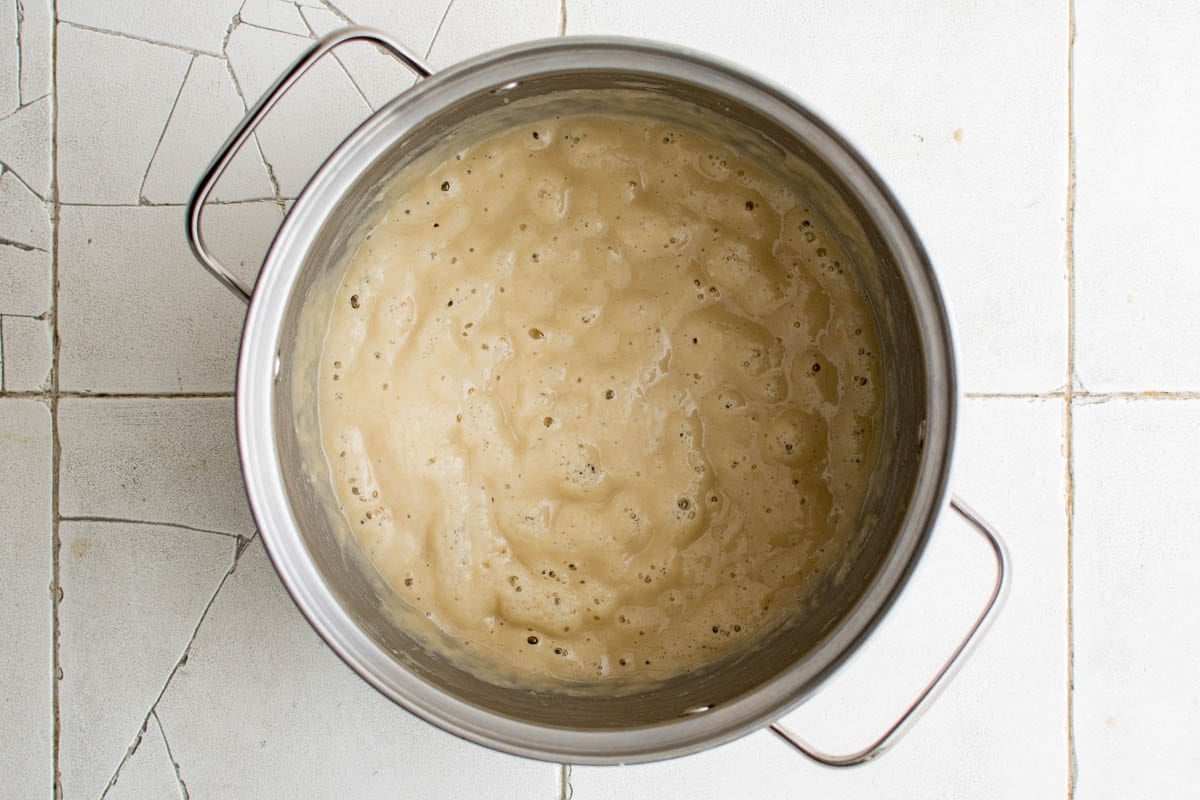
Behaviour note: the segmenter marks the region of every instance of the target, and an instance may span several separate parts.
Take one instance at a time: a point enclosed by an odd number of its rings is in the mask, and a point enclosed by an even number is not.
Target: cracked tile
[[[362,93],[373,110],[379,108],[416,82],[415,74],[389,54],[380,51],[372,46],[361,43],[352,43],[338,50],[337,57],[355,85]],[[303,17],[316,36],[322,36],[347,24],[344,20],[326,8],[301,8]],[[418,54],[424,54],[423,46],[419,47],[415,38],[410,44]]]
[[[970,400],[963,404],[952,488],[996,526],[1007,541],[1015,568],[1006,605],[955,678],[895,748],[867,766],[852,770],[833,770],[813,764],[769,732],[759,732],[713,751],[664,763],[616,769],[575,767],[572,778],[575,800],[658,798],[669,785],[673,795],[693,798],[898,797],[995,799],[1066,796],[1066,600],[1065,461],[1059,445],[1062,434],[1062,401]],[[785,719],[787,725],[824,749],[845,752],[862,746],[892,721],[949,654],[985,600],[993,569],[986,545],[951,512],[944,512],[910,585],[865,646],[807,703]]]
[[[1077,142],[1075,240],[1077,379],[1089,391],[1200,390],[1200,360],[1190,354],[1189,344],[1200,340],[1200,321],[1195,310],[1200,288],[1195,242],[1200,223],[1200,201],[1195,190],[1200,181],[1200,163],[1193,146],[1200,137],[1200,73],[1195,60],[1196,43],[1200,40],[1200,4],[1164,3],[1132,16],[1126,6],[1108,1],[1078,4],[1075,58],[1075,130]]]
[[[7,316],[0,319],[0,344],[3,350],[3,387],[5,391],[44,391],[50,389],[50,377],[53,353],[51,320]]]
[[[0,559],[5,577],[0,582],[0,642],[0,671],[5,685],[0,695],[0,768],[6,796],[17,798],[51,797],[53,793],[52,637],[53,611],[50,589],[53,579],[51,420],[48,406],[40,401],[0,398]]]
[[[680,15],[674,6],[635,0],[568,0],[569,34],[630,33],[694,47],[743,65],[799,96],[856,145],[895,191],[928,249],[956,323],[961,387],[968,392],[1044,392],[1064,385],[1066,348],[1065,205],[1067,174],[1067,4],[975,5],[949,13],[945,0],[924,0],[906,5],[775,3],[756,25],[731,25],[728,12],[717,4]]]
[[[286,0],[246,0],[238,13],[242,21],[251,25],[300,36],[308,36],[309,32],[300,14],[299,8],[293,3]]]
[[[64,797],[100,797],[186,648],[196,624],[232,562],[236,542],[225,537],[154,525],[63,521],[60,525],[60,578],[63,594],[59,609],[61,682],[60,687],[60,764]],[[149,736],[157,735],[152,720]]]
[[[4,170],[0,174],[0,247],[9,246],[13,243],[39,249],[48,252],[51,245],[51,230],[48,205],[31,192],[12,171]]]
[[[17,8],[15,2],[0,3],[0,116],[7,115],[20,106],[20,56],[17,44]]]
[[[1196,602],[1196,576],[1200,569],[1200,539],[1196,535],[1196,521],[1200,516],[1195,444],[1200,438],[1200,402],[1193,400],[1114,399],[1100,404],[1082,404],[1075,406],[1075,527],[1073,569],[1074,607],[1074,725],[1078,773],[1077,797],[1081,800],[1138,797],[1195,797],[1199,787],[1195,744],[1200,738],[1200,696],[1195,679],[1200,658],[1200,607]]]
[[[0,120],[0,162],[16,173],[28,187],[42,199],[48,199],[50,194],[50,128],[51,102],[48,96],[23,107],[9,116]]]
[[[59,404],[60,474],[60,513],[67,517],[110,517],[179,524],[247,536],[253,529],[238,462],[232,398],[126,399],[62,399]]]
[[[273,169],[283,196],[294,197],[301,191],[311,175],[353,129],[371,112],[337,61],[327,59],[318,64],[293,86],[258,129],[258,134],[267,162]],[[310,39],[244,25],[234,27],[228,42],[227,54],[245,100],[252,105],[293,61],[312,44]]]
[[[137,741],[136,748],[122,767],[115,783],[104,796],[102,800],[185,800],[175,776],[174,767],[167,749],[163,733],[156,716],[152,714],[145,730]]]
[[[185,209],[178,207],[130,207],[110,208],[65,206],[61,209],[59,273],[60,386],[63,390],[90,392],[197,392],[232,391],[244,305],[200,267],[184,239]],[[273,203],[217,207],[205,217],[205,231],[213,251],[229,262],[257,264],[280,219]]]
[[[402,4],[372,0],[333,0],[324,4],[348,24],[359,24],[378,28],[392,35],[421,54],[426,53],[431,39],[443,16],[447,0],[431,0],[427,2]]]
[[[20,22],[21,49],[20,58],[21,79],[20,91],[22,102],[26,104],[51,92],[51,43],[53,31],[53,0],[18,0],[24,15]]]
[[[151,203],[187,203],[200,177],[246,112],[225,62],[221,59],[200,55],[192,63],[161,140],[148,169],[140,194]],[[213,198],[219,202],[271,197],[273,191],[259,152],[251,141],[239,152],[214,190]]]
[[[178,671],[157,709],[192,796],[220,800],[250,797],[353,797],[359,800],[397,796],[428,797],[549,798],[555,796],[556,766],[507,757],[456,739],[402,711],[356,676],[322,643],[285,593],[258,540],[250,545],[214,603],[193,644],[187,664]],[[298,753],[321,752],[321,758],[297,758]]]
[[[62,203],[135,204],[144,177],[180,89],[191,57],[182,51],[60,24],[58,30],[58,182]],[[151,13],[159,4],[129,3]],[[206,8],[208,3],[192,3],[189,8]],[[108,4],[93,6],[102,11]]]
[[[52,286],[52,274],[50,253],[46,251],[26,249],[12,245],[0,245],[0,315],[10,314],[35,317],[45,314],[50,309]]]
[[[109,0],[99,3],[89,0],[57,0],[57,13],[60,20],[73,22],[141,38],[219,55],[224,34],[243,0],[205,0],[199,3],[192,0],[158,0],[149,4],[138,0]]]
[[[430,45],[428,61],[437,68],[445,67],[495,48],[522,41],[556,36],[559,24],[559,0],[540,0],[533,2],[526,0],[452,0],[435,41]],[[671,16],[678,16],[677,10],[671,10]]]

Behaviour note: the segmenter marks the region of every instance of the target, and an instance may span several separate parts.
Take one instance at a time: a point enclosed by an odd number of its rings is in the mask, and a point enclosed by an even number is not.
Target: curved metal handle
[[[187,218],[187,234],[192,251],[203,266],[219,281],[248,305],[253,289],[244,287],[237,279],[208,249],[204,242],[201,227],[202,210],[213,189],[234,157],[264,118],[295,82],[326,54],[344,44],[356,41],[364,41],[380,46],[394,55],[422,78],[431,76],[432,70],[406,47],[381,31],[364,27],[348,27],[330,33],[314,44],[311,49],[296,61],[263,95],[229,137],[201,179],[188,205]]]
[[[1001,600],[1008,587],[1010,571],[1006,547],[996,531],[972,509],[957,496],[952,494],[949,505],[986,539],[995,557],[997,570],[994,584],[987,603],[961,642],[941,668],[899,718],[876,740],[862,749],[846,755],[827,754],[814,748],[780,723],[773,723],[770,729],[807,757],[821,764],[833,767],[846,767],[858,765],[873,760],[887,751],[925,710],[963,661],[963,656],[976,641],[979,633],[988,625],[1001,604]]]

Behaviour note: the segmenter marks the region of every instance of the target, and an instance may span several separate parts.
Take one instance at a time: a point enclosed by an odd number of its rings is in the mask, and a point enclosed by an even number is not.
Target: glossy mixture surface
[[[695,130],[649,119],[618,116],[550,116],[463,148],[396,197],[354,256],[333,304],[321,362],[319,397],[322,440],[337,496],[358,542],[396,593],[454,640],[509,675],[606,685],[659,679],[697,668],[761,637],[784,621],[840,554],[865,496],[881,399],[875,326],[844,254],[803,199],[769,171]]]

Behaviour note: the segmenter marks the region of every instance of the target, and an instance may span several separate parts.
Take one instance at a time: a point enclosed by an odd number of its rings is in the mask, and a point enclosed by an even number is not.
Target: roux
[[[401,599],[487,663],[540,679],[592,682],[655,680],[690,671],[754,642],[784,622],[841,554],[866,494],[882,397],[875,325],[846,255],[796,190],[769,167],[696,130],[642,116],[550,115],[463,147],[396,194],[353,256],[333,303],[320,363],[319,408],[322,441],[336,495],[360,547]]]

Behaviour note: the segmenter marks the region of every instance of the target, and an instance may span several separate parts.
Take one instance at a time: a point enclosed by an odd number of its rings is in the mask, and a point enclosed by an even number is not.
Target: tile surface
[[[53,0],[21,0],[18,6],[21,11],[19,18],[20,48],[20,90],[23,103],[29,103],[51,92],[51,41],[53,33]]]
[[[348,75],[336,61],[325,58],[291,88],[257,131],[266,160],[271,166],[284,196],[295,197],[315,170],[336,147],[370,112],[370,107],[355,88]],[[252,105],[274,81],[311,43],[308,37],[238,24],[232,30],[227,47],[229,62],[244,97]]]
[[[44,319],[9,316],[0,320],[0,345],[3,349],[3,387],[6,392],[41,392],[49,389],[52,363],[52,336],[51,321]]]
[[[228,800],[249,797],[340,797],[351,784],[355,799],[410,797],[552,798],[554,793],[555,767],[499,755],[447,735],[403,712],[354,675],[318,638],[284,591],[257,539],[244,553],[197,634],[187,660],[167,688],[157,710],[192,796]],[[300,753],[321,753],[319,758],[296,757]]]
[[[49,211],[46,204],[11,170],[3,169],[0,173],[0,208],[3,212],[0,216],[0,247],[16,247],[22,250],[37,250],[48,253],[51,247],[51,229]]]
[[[28,246],[0,245],[0,316],[5,314],[32,317],[42,316],[50,309],[52,297],[52,275],[50,254],[43,250],[34,249]]]
[[[24,106],[7,117],[0,119],[0,161],[20,178],[29,190],[43,200],[48,199],[50,187],[50,131],[51,101],[49,97],[43,97]]]
[[[192,57],[186,52],[61,23],[58,27],[57,92],[58,104],[58,182],[61,201],[68,203],[136,204],[145,176]],[[99,63],[106,65],[102,71],[94,67]]]
[[[1077,291],[1077,380],[1090,391],[1200,390],[1200,358],[1181,344],[1200,340],[1200,321],[1195,312],[1200,293],[1200,259],[1195,248],[1195,233],[1200,227],[1200,162],[1184,143],[1200,140],[1200,71],[1195,68],[1195,44],[1200,38],[1200,5],[1192,3],[1153,3],[1131,16],[1126,5],[1107,0],[1078,4],[1076,59],[1076,134],[1078,167],[1075,236]]]
[[[104,3],[97,3],[92,0],[57,0],[57,11],[59,19],[182,48],[216,54],[220,52],[222,42],[232,17],[242,4],[242,0],[207,0],[203,2],[191,2],[187,0],[162,0],[152,3],[144,3],[137,0],[110,0]]]
[[[1195,678],[1200,662],[1200,610],[1195,602],[1196,576],[1200,568],[1200,542],[1195,533],[1200,514],[1195,444],[1200,437],[1200,401],[1116,400],[1076,408],[1074,593],[1075,597],[1075,727],[1079,770],[1078,799],[1198,796],[1200,783],[1194,744],[1200,737],[1200,689]]]
[[[54,771],[52,756],[53,724],[52,687],[52,605],[53,557],[51,503],[52,457],[51,418],[48,406],[39,400],[0,399],[0,560],[4,577],[0,584],[0,675],[4,675],[4,689],[0,693],[0,775],[4,776],[4,792],[15,798],[51,797]]]
[[[206,606],[232,563],[236,540],[231,537],[157,525],[63,521],[60,526],[62,599],[59,608],[61,632],[61,753],[63,797],[100,797],[134,742],[146,718],[186,648]]]
[[[244,305],[199,267],[184,238],[185,215],[181,207],[63,207],[59,227],[60,288],[61,386],[67,390],[89,392],[210,392],[232,390]],[[261,236],[256,229],[233,229],[217,224],[211,215],[205,230],[215,249],[227,258],[230,250],[241,250],[245,259],[258,259]],[[262,226],[266,234],[274,233],[274,222]]]
[[[187,74],[139,191],[139,196],[152,203],[186,203],[202,174],[246,112],[246,106],[239,95],[229,66],[222,59],[198,54],[191,62]],[[222,201],[271,197],[273,190],[259,150],[252,142],[239,152],[214,190],[213,200]]]
[[[59,507],[64,517],[100,517],[175,524],[247,536],[253,529],[241,479],[235,441],[231,398],[191,398],[187,399],[63,399],[58,408],[60,450]]]

